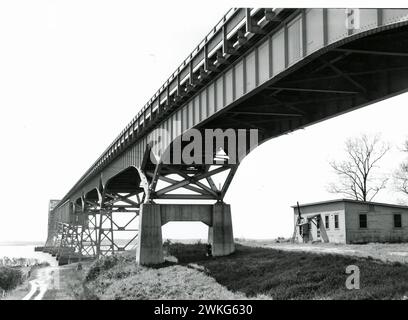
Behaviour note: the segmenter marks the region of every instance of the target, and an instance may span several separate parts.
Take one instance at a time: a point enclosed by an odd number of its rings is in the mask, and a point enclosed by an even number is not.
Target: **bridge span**
[[[99,257],[136,247],[136,261],[141,264],[154,264],[163,262],[161,226],[170,221],[201,221],[209,226],[209,240],[213,256],[227,255],[234,251],[231,209],[223,200],[242,159],[259,144],[281,135],[405,92],[408,87],[408,9],[351,9],[238,8],[229,10],[92,165],[60,201],[51,201],[49,213],[48,235],[44,250],[58,257],[61,264],[81,259]]]

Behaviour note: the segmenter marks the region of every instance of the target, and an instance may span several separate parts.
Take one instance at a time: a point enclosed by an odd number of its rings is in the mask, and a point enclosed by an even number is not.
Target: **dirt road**
[[[59,274],[58,267],[45,267],[35,271],[35,279],[29,281],[31,287],[29,293],[21,300],[42,300],[45,294],[48,290],[54,289],[59,286]]]
[[[14,300],[74,300],[78,298],[77,295],[80,291],[84,275],[84,270],[78,271],[77,268],[78,263],[75,263],[63,266],[52,266],[36,269],[31,274],[30,281],[25,283],[24,287],[16,294],[11,294],[7,299]],[[89,263],[82,263],[82,266],[91,264]]]
[[[252,246],[258,246],[287,251],[297,251],[310,252],[322,254],[336,254],[361,257],[378,259],[386,262],[389,261],[395,262],[408,263],[408,243],[392,244],[379,243],[359,244],[345,244],[323,243],[308,244],[302,243],[297,244],[285,243],[273,243],[270,241],[242,240],[244,241],[239,241],[240,244]]]

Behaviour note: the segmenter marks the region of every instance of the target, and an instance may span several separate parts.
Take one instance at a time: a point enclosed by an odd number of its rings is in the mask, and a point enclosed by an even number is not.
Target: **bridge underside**
[[[215,119],[202,124],[207,128],[256,128],[260,130],[259,138],[263,141],[329,118],[404,92],[408,89],[408,26],[398,28],[398,33],[394,30],[385,31],[362,38],[333,49],[315,58],[306,59],[285,72],[272,84],[260,88],[248,99],[234,106],[229,107]]]
[[[94,189],[60,205],[66,216],[56,220],[54,229],[50,234],[45,249],[61,258],[62,263],[107,255],[137,247],[137,262],[144,264],[159,263],[163,261],[161,245],[161,226],[170,221],[201,221],[209,226],[209,242],[212,246],[212,255],[229,255],[234,249],[230,207],[223,200],[241,159],[234,163],[227,161],[216,162],[216,145],[210,154],[215,163],[155,163],[149,158],[151,149],[147,148],[141,165],[125,166],[104,182],[103,171],[100,179],[94,179]],[[235,129],[257,129],[260,143],[281,135],[405,92],[408,88],[408,26],[402,25],[397,27],[355,36],[352,40],[335,43],[313,53],[298,62],[196,125],[196,129]],[[174,143],[169,150],[172,159]],[[182,150],[189,144],[183,141]],[[186,200],[192,203],[188,206],[184,205]],[[245,145],[246,152],[252,147]],[[227,154],[230,150],[224,148]]]

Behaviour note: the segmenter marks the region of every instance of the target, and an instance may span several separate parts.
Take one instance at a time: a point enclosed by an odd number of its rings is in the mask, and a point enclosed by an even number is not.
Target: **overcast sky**
[[[65,194],[205,35],[231,6],[251,6],[249,1],[145,1],[60,1],[0,1],[0,133],[1,145],[0,172],[1,182],[0,241],[23,240],[46,240],[48,200],[62,198]],[[242,163],[225,199],[232,207],[235,237],[270,238],[289,235],[293,232],[292,205],[298,201],[302,203],[339,198],[326,192],[326,186],[334,177],[328,164],[329,160],[342,158],[345,138],[363,133],[382,132],[382,138],[395,146],[383,161],[383,172],[390,174],[405,156],[398,150],[407,136],[408,96],[404,94],[276,139],[262,145],[249,155]],[[164,236],[176,238],[206,237],[205,225],[197,223],[170,223],[164,227]],[[377,197],[377,201],[398,202],[404,199],[392,189],[388,189]],[[273,6],[288,6],[288,2],[274,1]],[[291,6],[305,6],[306,2],[291,2]],[[357,3],[342,1],[341,7]],[[314,6],[324,6],[323,1],[315,2]],[[264,6],[269,2],[261,1],[257,6]],[[369,6],[375,7],[376,2],[370,2]]]

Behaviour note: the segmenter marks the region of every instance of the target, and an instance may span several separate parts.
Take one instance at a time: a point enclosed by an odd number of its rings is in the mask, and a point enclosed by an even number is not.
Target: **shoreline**
[[[3,241],[5,242],[0,242],[0,247],[3,246],[39,246],[44,245],[44,242],[40,241]]]

